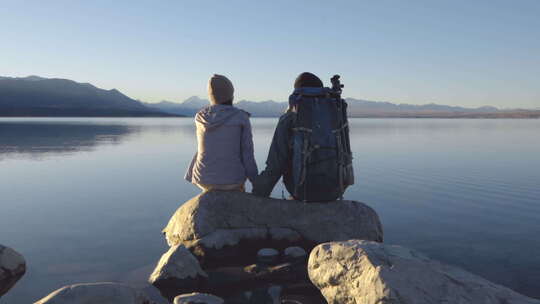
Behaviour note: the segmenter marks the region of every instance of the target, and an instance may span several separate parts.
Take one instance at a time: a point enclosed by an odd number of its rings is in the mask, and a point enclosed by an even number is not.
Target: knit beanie
[[[294,88],[309,87],[323,87],[323,84],[321,80],[317,76],[313,74],[308,72],[304,72],[299,75],[296,79],[294,84]]]
[[[227,102],[232,101],[234,94],[234,88],[232,82],[226,77],[222,75],[215,74],[208,80],[208,93],[210,98],[211,104],[222,104]]]

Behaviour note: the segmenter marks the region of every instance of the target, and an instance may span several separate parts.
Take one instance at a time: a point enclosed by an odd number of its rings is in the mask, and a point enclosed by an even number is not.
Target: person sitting
[[[354,183],[354,178],[352,168],[352,154],[350,149],[346,110],[347,104],[341,97],[341,85],[337,75],[332,78],[333,88],[324,88],[321,80],[315,74],[304,72],[297,77],[294,84],[294,91],[289,98],[289,107],[286,113],[281,116],[275,130],[268,155],[265,170],[261,172],[253,186],[253,194],[265,197],[269,196],[278,180],[283,176],[283,182],[292,199],[308,202],[321,201],[332,201],[342,197],[346,188]]]
[[[244,183],[248,178],[252,183],[258,172],[254,156],[251,124],[249,119],[250,114],[233,106],[234,87],[227,77],[215,74],[208,80],[208,91],[211,105],[200,110],[195,117],[197,141],[197,151],[190,164],[186,173],[185,179],[201,188],[203,192],[215,190],[234,191],[245,191]]]

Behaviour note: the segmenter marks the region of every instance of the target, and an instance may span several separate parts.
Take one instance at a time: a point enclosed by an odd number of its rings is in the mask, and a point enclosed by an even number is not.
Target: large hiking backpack
[[[292,153],[292,168],[291,177],[294,190],[292,194],[296,199],[304,201],[329,201],[341,199],[347,186],[354,184],[354,177],[352,165],[352,155],[350,146],[347,113],[347,104],[334,89],[324,88],[305,87],[296,89],[289,97],[290,110],[296,113],[292,129],[291,147]]]

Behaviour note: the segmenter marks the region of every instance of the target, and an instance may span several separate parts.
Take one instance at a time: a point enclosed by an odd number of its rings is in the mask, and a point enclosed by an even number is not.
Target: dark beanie
[[[309,87],[323,87],[323,84],[321,80],[317,76],[313,74],[308,72],[304,72],[299,75],[296,79],[294,84],[294,88]]]

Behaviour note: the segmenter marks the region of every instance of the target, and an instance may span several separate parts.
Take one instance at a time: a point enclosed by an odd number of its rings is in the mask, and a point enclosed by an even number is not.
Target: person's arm
[[[249,118],[248,116],[242,130],[241,150],[242,156],[242,161],[248,178],[252,184],[255,178],[256,178],[258,174],[258,170],[257,165],[254,158],[254,151],[252,134],[252,130]]]
[[[284,173],[288,164],[289,152],[289,132],[293,117],[294,117],[294,113],[288,112],[281,116],[277,126],[276,127],[268,155],[265,170],[258,176],[256,181],[253,185],[253,194],[260,196],[269,197],[275,185]]]
[[[184,179],[191,183],[193,183],[193,169],[198,155],[198,151],[196,151],[191,161],[185,174]],[[199,113],[197,113],[195,117],[195,122],[197,118],[197,115],[199,115]],[[196,127],[196,122],[195,125]]]
[[[193,168],[196,161],[197,156],[197,152],[196,152],[192,159],[184,177],[185,179],[186,180],[191,183],[193,182]]]

